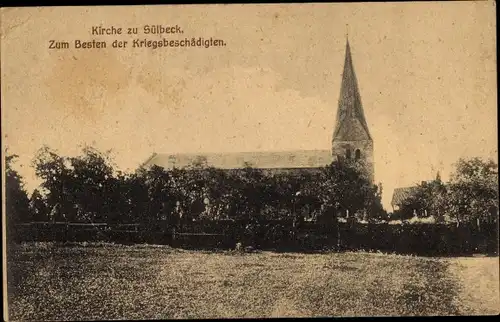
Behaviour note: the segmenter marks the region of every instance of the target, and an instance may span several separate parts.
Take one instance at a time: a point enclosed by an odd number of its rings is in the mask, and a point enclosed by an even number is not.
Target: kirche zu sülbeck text
[[[138,27],[128,27],[126,28],[111,26],[112,27],[94,26],[91,29],[91,35],[111,35],[134,34],[138,34]],[[182,34],[183,32],[179,25],[162,25],[158,24],[156,25],[144,25],[142,28],[143,34]]]

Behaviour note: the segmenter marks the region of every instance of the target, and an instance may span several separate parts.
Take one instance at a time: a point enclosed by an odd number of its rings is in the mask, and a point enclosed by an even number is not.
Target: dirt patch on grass
[[[498,315],[500,311],[499,276],[499,257],[465,257],[463,258],[457,258],[449,259],[449,272],[455,277],[458,282],[458,305],[464,314],[477,315]]]

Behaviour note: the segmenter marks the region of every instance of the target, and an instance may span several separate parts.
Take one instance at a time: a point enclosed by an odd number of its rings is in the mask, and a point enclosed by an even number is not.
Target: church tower
[[[332,151],[334,159],[345,160],[362,164],[368,178],[373,184],[374,178],[373,147],[373,141],[368,128],[363,109],[356,77],[353,66],[349,42],[347,39],[346,46],[344,68],[342,77],[342,81],[336,120],[336,124],[333,135],[332,146]]]

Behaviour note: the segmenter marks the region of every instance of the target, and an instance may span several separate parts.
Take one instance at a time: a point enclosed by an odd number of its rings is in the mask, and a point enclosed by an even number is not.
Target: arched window
[[[355,154],[355,159],[358,160],[361,158],[361,153],[359,149],[356,149]]]
[[[346,153],[346,157],[349,161],[351,158],[351,152],[350,148],[347,148]]]

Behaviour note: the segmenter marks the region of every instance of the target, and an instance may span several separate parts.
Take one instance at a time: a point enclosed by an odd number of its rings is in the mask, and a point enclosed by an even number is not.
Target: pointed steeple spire
[[[363,109],[357,81],[354,69],[349,40],[346,33],[346,44],[344,68],[342,76],[342,81],[337,114],[337,120],[334,132],[333,139],[341,141],[352,141],[371,140],[371,136],[369,132]]]
[[[441,178],[440,171],[437,171],[436,178],[435,180],[438,182],[441,182]]]

